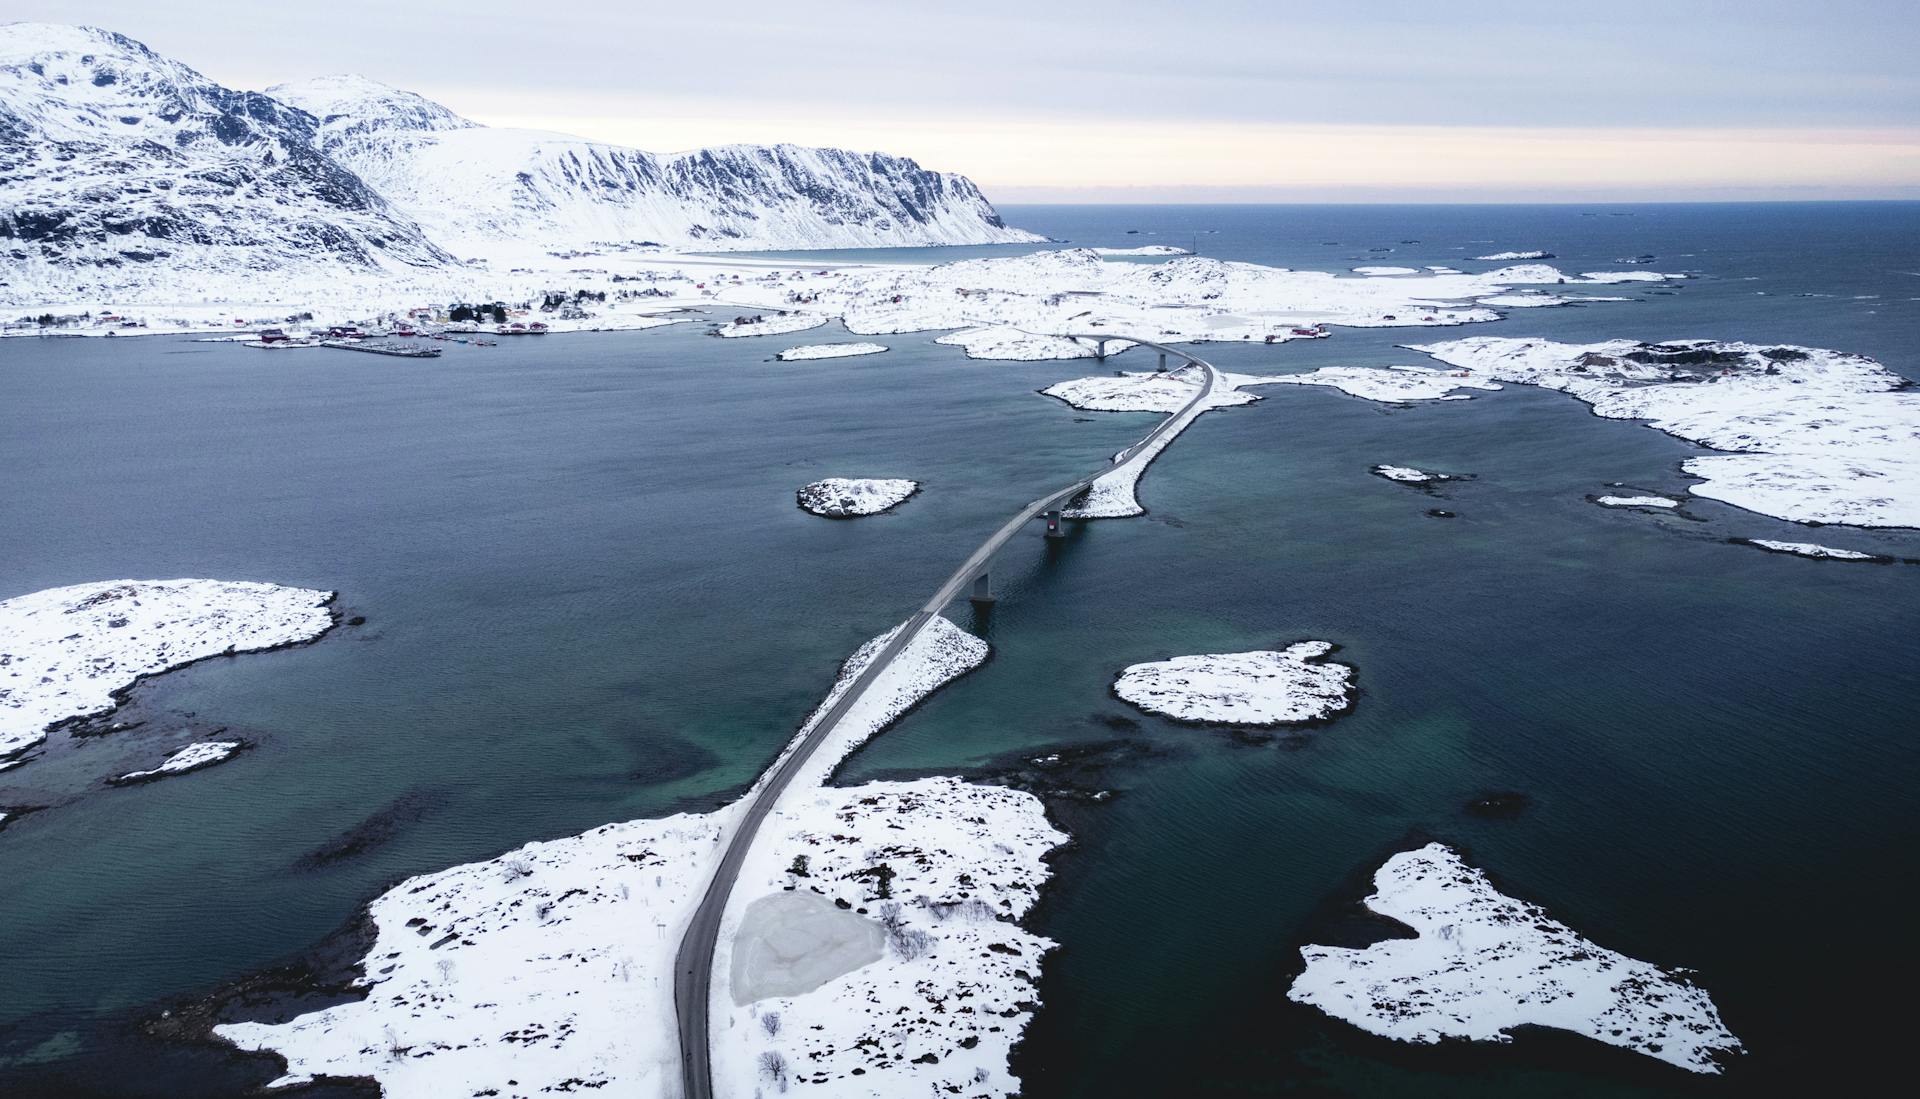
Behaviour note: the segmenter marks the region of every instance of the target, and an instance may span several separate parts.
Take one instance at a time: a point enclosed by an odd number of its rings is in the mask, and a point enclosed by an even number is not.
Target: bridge
[[[1170,355],[1202,371],[1205,379],[1192,399],[1106,465],[1026,505],[975,549],[854,679],[836,702],[777,760],[763,782],[746,796],[751,799],[729,839],[718,865],[686,927],[675,959],[674,996],[681,1058],[683,1099],[712,1099],[710,1007],[713,958],[721,923],[736,879],[763,822],[809,758],[926,625],[966,589],[977,601],[991,601],[989,572],[992,558],[1022,527],[1044,513],[1049,537],[1059,535],[1063,507],[1099,479],[1179,427],[1213,393],[1218,377],[1213,365],[1186,352],[1135,338],[1106,334],[1066,334],[1066,339],[1095,341],[1095,357],[1104,361],[1107,343],[1124,341],[1157,351],[1162,371]]]

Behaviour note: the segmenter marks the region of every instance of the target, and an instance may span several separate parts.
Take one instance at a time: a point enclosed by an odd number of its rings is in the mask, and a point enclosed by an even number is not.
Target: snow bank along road
[[[675,960],[675,1003],[683,1077],[683,1099],[712,1099],[709,1005],[714,952],[729,896],[761,824],[818,746],[831,737],[838,724],[924,627],[985,570],[994,555],[1029,521],[1085,492],[1096,480],[1187,424],[1211,396],[1218,377],[1213,365],[1183,351],[1114,332],[1068,337],[1112,341],[1124,340],[1179,359],[1204,373],[1205,382],[1187,404],[1166,418],[1137,444],[1114,456],[1109,464],[1050,494],[1032,501],[982,543],[894,636],[815,724],[808,736],[779,759],[746,806],[704,894],[689,921]]]

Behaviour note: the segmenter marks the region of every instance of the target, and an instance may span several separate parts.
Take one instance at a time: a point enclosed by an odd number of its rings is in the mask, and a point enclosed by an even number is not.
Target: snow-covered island
[[[1482,377],[1560,390],[1590,405],[1595,414],[1608,418],[1646,420],[1657,430],[1726,453],[1685,459],[1682,470],[1704,481],[1689,487],[1689,493],[1792,521],[1880,527],[1920,527],[1920,397],[1903,378],[1870,359],[1818,348],[1702,340],[1649,344],[1624,339],[1584,345],[1532,339],[1473,337],[1411,348]]]
[[[796,492],[797,503],[803,509],[813,514],[829,518],[848,518],[878,514],[893,508],[915,494],[920,488],[919,482],[908,479],[866,479],[828,478],[805,485]]]
[[[1326,641],[1301,641],[1282,650],[1184,656],[1126,667],[1112,686],[1118,697],[1144,710],[1192,723],[1268,726],[1323,721],[1350,707],[1353,694],[1353,667],[1325,659],[1336,647]]]
[[[1889,562],[1892,558],[1882,555],[1832,547],[1811,543],[1752,538],[1735,540],[1767,551],[1811,558],[1850,561]]]
[[[1036,1006],[1040,960],[1053,944],[1019,927],[1049,873],[1044,856],[1065,841],[1032,795],[943,777],[833,789],[823,783],[846,756],[912,706],[986,659],[987,645],[937,617],[861,696],[775,804],[746,859],[719,932],[712,1003],[716,1091],[727,1096],[775,1095],[791,1085],[831,1083],[833,1095],[964,1094],[1006,1098],[1019,1090],[1007,1060]],[[402,882],[368,907],[377,936],[362,965],[367,998],[300,1016],[284,1024],[235,1023],[216,1027],[216,1035],[244,1049],[273,1051],[287,1060],[286,1086],[324,1076],[373,1078],[390,1099],[480,1094],[523,1099],[570,1091],[647,1095],[675,1093],[679,1076],[672,969],[681,934],[745,802],[711,812],[615,824]],[[895,635],[897,627],[863,644],[789,746],[791,752]],[[850,951],[817,931],[821,904],[874,925]],[[771,905],[765,900],[805,892],[820,903]],[[735,949],[742,950],[743,983],[733,982]]]
[[[126,773],[110,780],[114,785],[136,784],[213,765],[229,758],[245,746],[241,741],[203,741],[189,744],[171,753],[155,768]]]
[[[1415,468],[1376,463],[1370,470],[1372,474],[1397,483],[1424,486],[1446,481],[1464,479],[1460,476],[1423,471]]]
[[[1555,258],[1553,253],[1546,251],[1509,251],[1474,257],[1477,261],[1522,261],[1541,260]]]
[[[1304,946],[1305,969],[1288,990],[1288,997],[1389,1039],[1426,1044],[1452,1039],[1507,1042],[1514,1028],[1531,1025],[1571,1031],[1700,1073],[1720,1073],[1724,1058],[1744,1051],[1740,1042],[1724,1025],[1710,997],[1684,974],[1602,948],[1550,917],[1538,906],[1504,895],[1448,846],[1435,843],[1393,856],[1374,874],[1374,893],[1364,900],[1370,910],[1409,926],[1418,937],[1387,939],[1362,949]]]
[[[122,693],[138,680],[213,656],[271,649],[312,640],[333,627],[333,592],[242,581],[182,579],[105,581],[51,589],[0,601],[0,759],[20,754],[42,742],[50,726],[112,711]]]
[[[780,351],[775,358],[781,361],[794,361],[854,357],[883,353],[889,349],[884,345],[867,342],[844,343],[800,346]]]
[[[1679,501],[1668,497],[1651,495],[1624,496],[1618,495],[1598,495],[1591,498],[1592,502],[1600,506],[1612,508],[1637,508],[1674,509],[1679,507]]]

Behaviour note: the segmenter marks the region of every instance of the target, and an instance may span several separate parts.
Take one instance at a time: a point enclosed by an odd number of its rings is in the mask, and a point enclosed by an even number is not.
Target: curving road
[[[1211,364],[1187,352],[1120,334],[1067,334],[1073,339],[1124,340],[1177,358],[1204,371],[1204,383],[1188,403],[1162,421],[1139,442],[1114,456],[1107,465],[1052,493],[1030,502],[977,548],[918,611],[911,616],[826,712],[778,759],[758,787],[748,793],[749,802],[684,933],[675,959],[674,992],[681,1055],[683,1099],[711,1099],[713,1093],[709,1028],[713,956],[730,893],[760,827],[789,784],[817,748],[921,630],[986,569],[993,556],[1028,522],[1085,491],[1096,479],[1122,465],[1167,434],[1183,427],[1215,389],[1217,373]]]

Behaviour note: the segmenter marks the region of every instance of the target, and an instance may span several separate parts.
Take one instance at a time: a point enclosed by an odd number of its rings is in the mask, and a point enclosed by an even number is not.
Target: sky
[[[570,0],[566,3],[331,0],[295,5],[219,0],[0,0],[0,18],[91,24],[123,32],[229,86],[258,89],[286,80],[351,71],[422,93],[481,123],[553,130],[662,152],[728,142],[789,142],[891,152],[974,178],[996,202],[1543,201],[1920,198],[1920,0],[1659,0],[1408,2],[1404,0],[971,0],[953,5],[910,0],[735,0],[713,5],[632,0]]]

